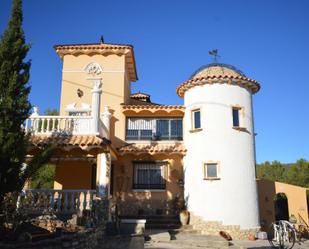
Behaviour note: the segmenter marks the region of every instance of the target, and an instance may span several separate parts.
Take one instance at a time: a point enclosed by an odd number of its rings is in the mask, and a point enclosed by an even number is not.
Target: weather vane
[[[217,62],[217,58],[221,58],[220,57],[218,54],[218,49],[212,49],[214,50],[210,50],[209,53],[208,51],[209,55],[213,56],[214,63],[215,62]]]

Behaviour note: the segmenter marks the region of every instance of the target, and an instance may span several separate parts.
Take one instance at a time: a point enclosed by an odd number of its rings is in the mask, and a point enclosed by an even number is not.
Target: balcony
[[[23,128],[27,133],[31,133],[35,135],[99,135],[108,139],[109,139],[109,126],[110,114],[107,106],[102,114],[102,119],[99,117],[94,117],[89,115],[85,116],[84,115],[78,116],[40,116],[35,108],[35,111],[29,118],[25,120]]]
[[[165,140],[177,140],[179,141],[183,139],[183,135],[182,118],[127,118],[126,140],[152,140],[156,141]]]
[[[35,116],[30,118],[26,120],[24,127],[27,132],[31,132],[35,134],[44,134],[48,135],[57,133],[68,134],[77,134],[75,135],[84,134],[94,134],[93,125],[93,118],[90,116]]]

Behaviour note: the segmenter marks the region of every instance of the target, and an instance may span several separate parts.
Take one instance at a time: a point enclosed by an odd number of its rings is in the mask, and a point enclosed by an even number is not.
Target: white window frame
[[[194,108],[196,109],[192,109],[191,112],[191,131],[197,131],[202,130],[202,117],[201,108]],[[195,120],[195,113],[198,112],[200,113],[200,127],[196,127]]]
[[[204,180],[219,180],[220,178],[220,166],[219,162],[215,161],[211,161],[207,162],[204,162],[203,165],[203,172]],[[213,176],[208,176],[207,173],[207,167],[210,165],[216,165],[216,173],[217,173],[215,177]]]
[[[232,118],[232,128],[239,131],[247,131],[247,130],[244,126],[244,107],[243,107],[239,105],[233,105],[231,110],[232,110],[231,114]],[[234,126],[234,114],[233,116],[234,110],[238,110],[238,114],[239,124],[238,126]]]

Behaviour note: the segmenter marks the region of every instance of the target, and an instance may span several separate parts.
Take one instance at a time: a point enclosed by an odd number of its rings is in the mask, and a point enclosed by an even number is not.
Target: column
[[[93,85],[92,94],[92,104],[91,109],[92,107],[93,126],[93,132],[98,134],[99,132],[99,127],[100,109],[100,100],[102,91],[101,88],[101,79],[91,79]]]
[[[99,165],[97,165],[97,169],[98,187],[98,196],[101,197],[106,197],[108,196],[109,186],[110,178],[109,180],[110,174],[110,168],[111,162],[110,155],[107,153],[101,153],[99,156]]]
[[[102,115],[102,119],[104,130],[103,136],[107,138],[108,139],[110,139],[110,122],[111,114],[109,110],[109,107],[108,106],[104,106],[104,111]]]

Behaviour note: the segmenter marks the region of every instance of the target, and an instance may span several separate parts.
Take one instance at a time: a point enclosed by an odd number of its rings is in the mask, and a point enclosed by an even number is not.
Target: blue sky
[[[61,76],[61,62],[53,49],[53,45],[71,43],[92,43],[99,42],[99,37],[103,35],[107,43],[134,44],[139,80],[133,84],[133,92],[139,90],[151,94],[153,102],[168,104],[182,104],[183,100],[176,95],[175,90],[177,86],[188,78],[197,68],[212,61],[208,54],[209,50],[217,48],[221,56],[220,62],[232,64],[240,69],[248,76],[259,81],[262,87],[259,93],[254,96],[254,106],[257,154],[257,162],[277,160],[284,162],[292,162],[300,158],[309,159],[309,84],[307,74],[309,70],[309,1],[291,0],[219,0],[191,1],[135,0],[131,1],[77,0],[25,0],[24,5],[24,28],[27,40],[33,44],[29,53],[32,63],[30,83],[32,87],[31,98],[32,104],[40,106],[41,111],[47,108],[59,107]],[[0,34],[5,29],[10,15],[11,0],[0,0]]]

